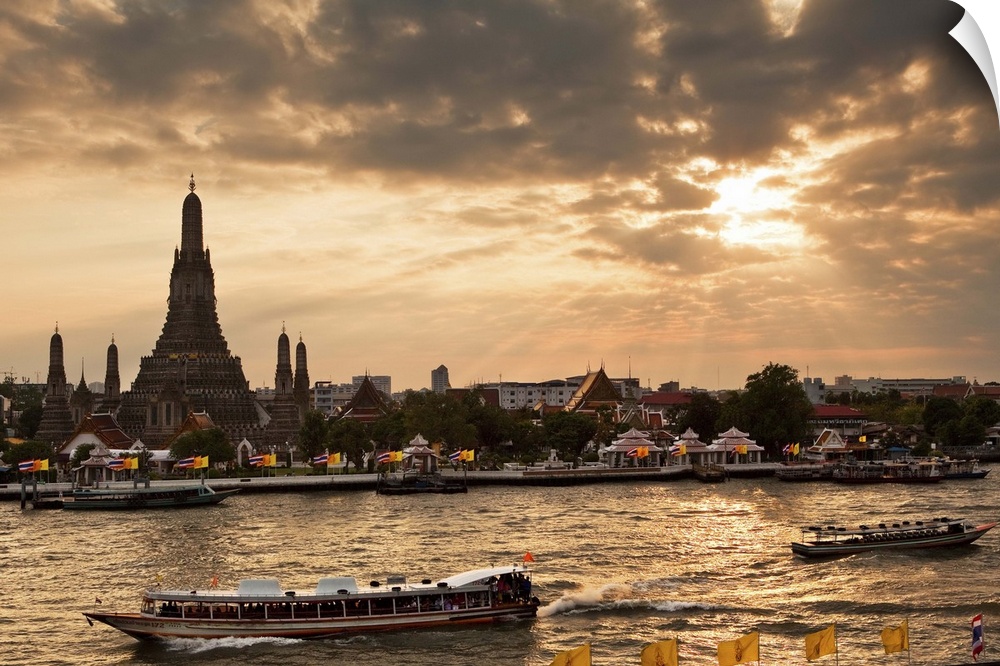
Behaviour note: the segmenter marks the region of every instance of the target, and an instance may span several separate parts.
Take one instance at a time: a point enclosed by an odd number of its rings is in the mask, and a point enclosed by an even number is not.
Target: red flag
[[[526,552],[526,553],[523,558],[523,563],[533,562],[535,561],[533,556],[530,552]]]

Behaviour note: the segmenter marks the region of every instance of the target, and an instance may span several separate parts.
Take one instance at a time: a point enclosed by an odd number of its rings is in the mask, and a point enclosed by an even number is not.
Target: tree
[[[34,437],[40,425],[42,418],[42,405],[30,405],[22,410],[18,423],[18,430],[21,437],[25,439],[30,439]]]
[[[330,424],[328,439],[332,452],[340,452],[358,469],[362,469],[364,453],[373,448],[368,427],[359,421],[348,418],[342,418]]]
[[[470,391],[463,399],[470,423],[475,427],[477,443],[482,447],[495,450],[502,444],[510,440],[513,432],[514,419],[506,410],[500,407],[485,403],[479,391]]]
[[[722,405],[718,400],[706,393],[697,393],[692,396],[691,401],[685,410],[681,413],[677,422],[677,431],[683,433],[690,427],[704,441],[710,441],[719,430],[719,420],[722,413]]]
[[[546,448],[557,449],[562,460],[571,460],[581,456],[585,446],[594,436],[598,429],[598,423],[594,418],[581,414],[560,411],[544,416],[543,425],[545,437],[544,441]]]
[[[938,437],[938,430],[941,426],[950,421],[958,421],[963,415],[962,408],[956,401],[949,398],[934,396],[927,401],[923,412],[923,423],[927,434],[931,437]]]
[[[959,419],[949,420],[938,428],[937,435],[945,447],[976,447],[982,445],[985,439],[986,428],[974,416],[966,415]]]
[[[11,459],[6,461],[14,466],[21,462],[38,459],[42,460],[47,459],[52,463],[55,456],[55,448],[46,442],[36,441],[27,441],[11,448],[10,453]]]
[[[304,460],[311,462],[312,458],[319,455],[329,447],[329,425],[325,414],[317,410],[310,410],[306,414],[299,432],[297,447]]]
[[[90,457],[90,453],[96,445],[94,444],[81,444],[75,449],[71,458],[70,465],[71,468],[75,468],[80,467],[82,463]]]
[[[218,428],[210,428],[186,433],[177,438],[170,448],[171,457],[177,460],[193,456],[209,456],[209,464],[230,463],[236,459],[235,447],[228,440],[224,432]]]
[[[815,411],[798,379],[797,371],[787,365],[769,363],[762,371],[748,376],[744,393],[730,403],[728,400],[723,414],[734,419],[731,424],[750,433],[750,437],[771,454],[777,455],[785,444],[811,439],[809,420]]]
[[[984,396],[974,396],[963,402],[963,410],[965,415],[974,417],[985,427],[989,427],[1000,423],[1000,405],[991,398]]]
[[[419,434],[431,442],[442,441],[452,448],[470,448],[476,445],[476,427],[469,422],[468,410],[463,402],[442,394],[409,392],[406,397],[402,406],[405,428],[405,436],[407,440]]]

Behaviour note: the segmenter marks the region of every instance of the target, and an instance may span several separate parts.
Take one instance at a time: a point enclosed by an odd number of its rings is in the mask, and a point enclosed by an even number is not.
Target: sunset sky
[[[430,370],[444,363],[456,388],[480,381],[539,381],[577,375],[604,364],[608,374],[712,389],[738,387],[769,362],[787,364],[810,376],[952,377],[1000,381],[1000,125],[988,85],[968,54],[947,33],[964,14],[959,5],[937,0],[410,1],[19,1],[0,4],[0,159],[3,265],[0,373],[46,381],[49,339],[58,320],[69,381],[101,381],[112,334],[120,348],[122,388],[127,388],[163,328],[174,247],[180,244],[181,207],[192,171],[204,207],[204,241],[211,250],[222,331],[253,387],[274,385],[276,341],[283,324],[308,344],[310,379],[344,382],[361,373],[392,375],[394,390],[430,386]]]

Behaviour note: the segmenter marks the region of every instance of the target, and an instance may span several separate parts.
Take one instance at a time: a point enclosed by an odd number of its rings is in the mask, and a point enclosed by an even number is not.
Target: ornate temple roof
[[[615,408],[624,401],[618,390],[602,368],[595,372],[589,372],[584,378],[577,390],[564,407],[564,411],[587,413],[595,413],[599,407],[608,407]]]

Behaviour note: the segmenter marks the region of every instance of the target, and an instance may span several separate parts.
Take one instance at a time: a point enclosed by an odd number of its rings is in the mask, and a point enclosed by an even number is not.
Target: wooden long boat
[[[447,478],[439,473],[429,473],[399,472],[399,473],[380,474],[376,488],[376,493],[384,495],[402,495],[432,493],[441,494],[468,493],[468,489],[464,479]]]
[[[700,481],[708,483],[716,483],[726,481],[727,477],[725,467],[714,463],[710,463],[706,465],[697,464],[692,464],[692,471],[695,477]]]
[[[802,541],[790,543],[794,554],[804,558],[838,556],[875,550],[927,548],[962,545],[972,543],[998,524],[994,522],[977,525],[964,520],[943,517],[925,521],[906,521],[891,524],[881,523],[875,527],[863,525],[855,529],[833,526],[822,527],[812,526],[802,528]]]
[[[276,579],[243,579],[235,590],[146,590],[138,613],[84,612],[89,623],[101,622],[140,640],[180,638],[267,637],[318,639],[347,634],[483,623],[513,618],[534,618],[540,601],[531,594],[530,570],[524,564],[467,571],[435,582],[427,578],[417,584],[408,584],[403,576],[389,576],[384,587],[378,580],[360,587],[354,577],[321,578],[314,590],[284,590]]]
[[[182,486],[144,487],[121,489],[75,489],[70,497],[64,498],[62,508],[66,510],[130,510],[148,508],[175,508],[201,506],[217,504],[239,491],[239,489],[223,490],[217,491],[204,484]]]

